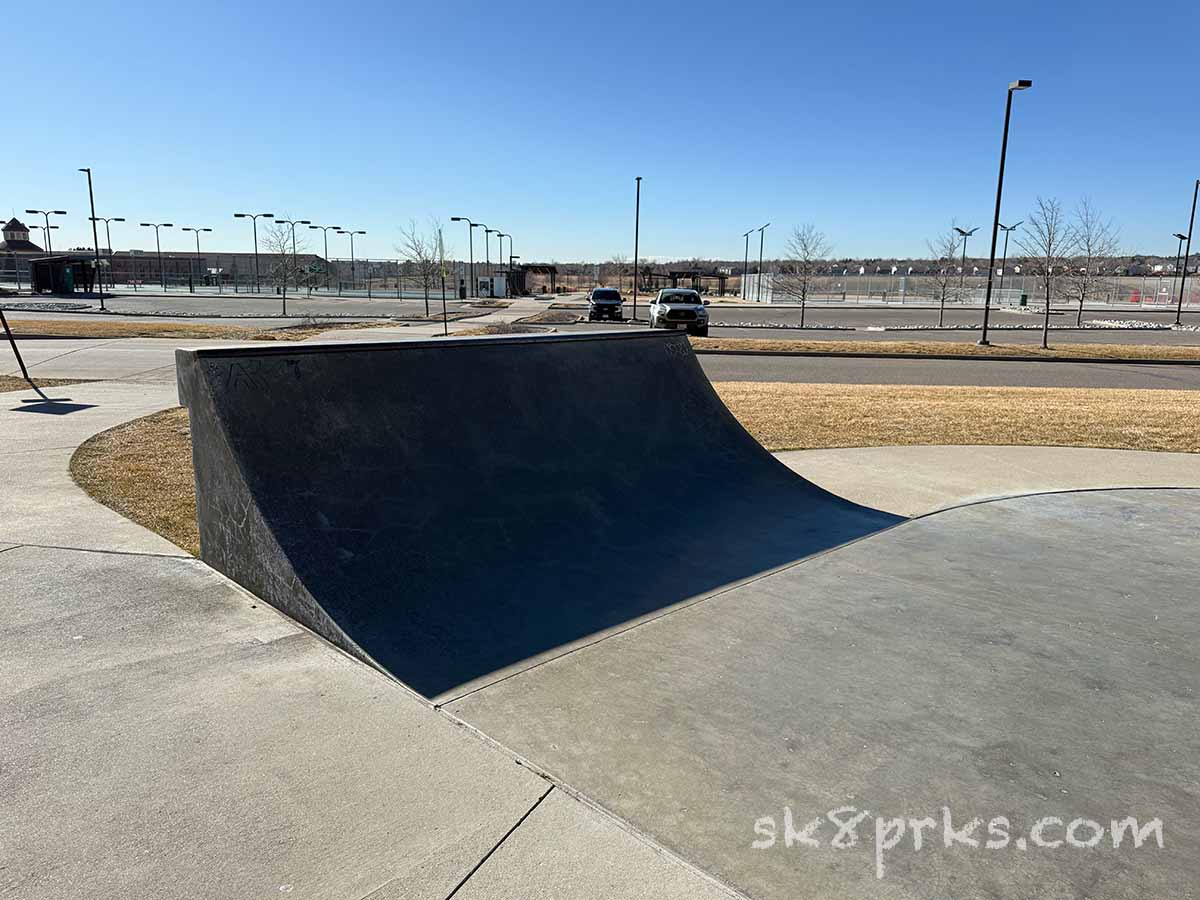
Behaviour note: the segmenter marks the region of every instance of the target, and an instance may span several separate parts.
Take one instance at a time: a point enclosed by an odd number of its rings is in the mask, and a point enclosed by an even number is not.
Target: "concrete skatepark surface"
[[[637,332],[286,347],[179,350],[179,393],[191,419],[202,559],[332,641],[374,662],[429,699],[451,697],[604,632],[897,523],[898,517],[856,506],[810,484],[781,465],[746,433],[716,396],[682,333]]]
[[[1107,898],[1190,897],[1199,881],[1196,700],[1200,685],[1194,593],[1200,491],[1108,490],[1025,497],[936,512],[603,632],[447,701],[438,710],[294,624],[197,561],[166,556],[160,540],[85,498],[66,476],[64,451],[94,431],[173,402],[158,386],[101,383],[58,388],[78,409],[57,416],[27,412],[22,393],[0,402],[0,458],[20,483],[1,492],[0,573],[8,600],[0,612],[0,792],[0,896],[27,898],[303,896],[352,900],[543,897],[568,898]],[[1043,848],[943,847],[941,807],[951,808],[956,826],[988,816],[1009,815],[1015,840],[1043,817],[1163,820],[1166,845]],[[862,458],[900,480],[922,473],[913,502],[945,505],[976,457],[1002,493],[1073,487],[1065,457],[1059,483],[985,448],[896,448]],[[829,822],[818,832],[820,847],[783,846],[785,806],[801,828],[808,819],[844,805],[883,816],[936,817],[920,852],[907,832],[876,878],[875,821],[863,821],[856,846],[835,850]],[[1157,454],[1078,456],[1091,487],[1127,485],[1132,467],[1184,479],[1183,461],[1156,468]],[[777,846],[755,851],[756,821],[770,815],[779,827]],[[939,494],[932,476],[956,459]],[[809,476],[837,467],[798,465]]]

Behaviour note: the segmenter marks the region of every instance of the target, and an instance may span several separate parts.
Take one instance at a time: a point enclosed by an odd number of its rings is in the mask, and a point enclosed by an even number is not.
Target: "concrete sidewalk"
[[[834,493],[861,504],[905,516],[917,516],[965,503],[1046,492],[1131,487],[1200,487],[1200,454],[1170,453],[1068,447],[984,446],[896,446],[780,452],[775,456],[798,473]]]
[[[724,888],[560,790],[372,669],[353,660],[163,540],[88,499],[71,481],[66,466],[73,447],[94,432],[176,402],[173,390],[155,386],[91,382],[48,393],[71,397],[70,404],[27,403],[33,392],[0,394],[0,459],[11,476],[0,496],[0,578],[7,600],[0,611],[0,793],[0,896],[18,898],[231,898],[287,895],[352,900],[440,900],[447,897],[715,898],[731,896]]]

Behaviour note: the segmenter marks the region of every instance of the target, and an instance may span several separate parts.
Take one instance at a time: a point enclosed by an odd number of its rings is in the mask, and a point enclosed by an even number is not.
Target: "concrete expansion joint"
[[[550,794],[555,789],[552,783],[538,798],[500,838],[475,864],[446,896],[445,900],[451,900],[487,861],[504,843],[530,816]]]
[[[1194,487],[1175,485],[1156,486],[1152,485],[1142,485],[1126,486],[1115,485],[1099,487],[1071,488],[1053,490],[1033,491],[966,501],[915,515],[908,520],[916,521],[936,516],[956,510],[1031,497],[1137,491],[1141,492],[1152,491],[1192,492],[1200,490]]]
[[[141,551],[96,548],[22,542],[14,542],[14,546],[7,549],[16,549],[20,547],[26,547],[39,549],[58,550],[82,553],[101,554],[120,556],[145,557],[145,558],[190,561],[195,559],[181,550],[177,553],[157,553]],[[4,537],[0,534],[0,543],[7,543]]]

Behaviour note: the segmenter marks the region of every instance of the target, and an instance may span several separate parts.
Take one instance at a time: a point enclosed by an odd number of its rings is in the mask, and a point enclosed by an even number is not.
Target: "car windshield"
[[[700,304],[701,300],[698,294],[692,293],[675,293],[673,294],[666,294],[661,297],[660,302],[668,303]]]
[[[592,293],[593,300],[616,301],[620,301],[620,295],[618,291],[614,289],[605,289],[603,290],[594,290]]]

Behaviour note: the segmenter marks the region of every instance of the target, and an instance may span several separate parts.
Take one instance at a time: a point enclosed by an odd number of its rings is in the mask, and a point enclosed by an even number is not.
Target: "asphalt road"
[[[1177,389],[1200,390],[1200,366],[1187,366],[1038,362],[1032,363],[986,360],[921,360],[824,357],[736,356],[701,354],[699,358],[704,371],[714,381],[995,386]]]

